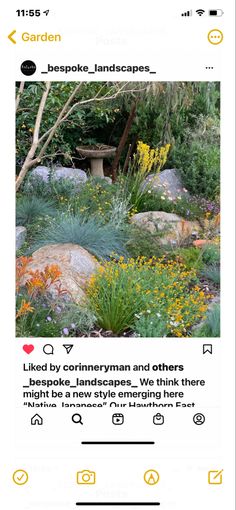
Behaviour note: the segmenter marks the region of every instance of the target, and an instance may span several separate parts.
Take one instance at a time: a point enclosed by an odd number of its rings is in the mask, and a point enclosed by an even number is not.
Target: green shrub
[[[33,249],[50,244],[71,243],[80,245],[98,258],[107,259],[113,254],[126,254],[125,244],[126,240],[126,236],[123,230],[114,227],[112,224],[108,223],[104,225],[97,219],[93,217],[87,219],[82,217],[69,215],[70,216],[60,216],[53,222],[39,235],[33,248]]]
[[[16,322],[16,337],[58,337],[62,336],[61,329],[61,317],[58,316],[57,309],[58,304],[51,301],[44,296],[44,298],[31,299],[30,305],[32,308],[32,313],[28,313],[18,318]],[[22,304],[24,297],[27,302],[29,297],[27,293],[24,294],[24,289],[21,289],[19,296],[17,296],[16,306],[18,310]]]
[[[207,316],[206,319],[203,324],[200,325],[199,328],[194,331],[193,336],[200,337],[220,337],[220,306],[219,304],[215,304],[213,308],[207,312]]]
[[[16,224],[25,226],[26,225],[30,225],[34,223],[39,217],[48,216],[55,216],[56,212],[55,206],[53,202],[47,200],[41,197],[39,197],[35,196],[22,196],[17,200],[16,207]]]
[[[200,271],[203,267],[204,266],[202,258],[202,251],[194,247],[189,247],[185,248],[180,248],[176,250],[173,254],[173,258],[180,260],[186,266],[188,270],[195,269],[196,271]]]
[[[79,193],[73,181],[69,179],[61,178],[57,180],[52,180],[50,174],[48,181],[44,181],[42,178],[37,175],[33,175],[29,173],[29,174],[22,188],[24,194],[30,196],[33,194],[48,199],[59,200],[63,197],[70,198]]]
[[[49,188],[51,196],[56,199],[59,200],[62,198],[69,198],[77,195],[78,193],[78,189],[73,180],[66,178],[62,178],[58,179],[50,179],[49,182]]]
[[[61,325],[62,333],[64,330],[64,335],[68,330],[68,336],[77,336],[76,332],[87,334],[93,329],[96,322],[96,318],[92,311],[84,306],[79,305],[74,303],[66,304],[65,310],[63,312],[61,320]]]
[[[186,219],[191,221],[196,220],[198,220],[204,217],[205,212],[203,208],[199,202],[196,198],[183,195],[180,199],[177,198],[173,203],[173,208],[172,212]]]
[[[184,184],[190,193],[212,199],[219,195],[220,187],[220,149],[218,146],[210,145],[205,145],[194,141],[188,147],[182,146],[179,151],[184,161],[180,167]]]
[[[69,202],[69,207],[72,214],[77,215],[90,216],[92,215],[100,217],[100,221],[109,222],[112,210],[112,200],[117,190],[117,186],[109,184],[105,179],[99,178],[90,178],[87,182],[82,185],[80,192],[75,195]]]
[[[196,284],[197,280],[195,270],[187,271],[185,266],[172,261],[165,263],[161,260],[154,259],[146,260],[143,256],[136,260],[130,258],[125,262],[122,256],[119,261],[110,261],[101,266],[96,274],[91,277],[87,290],[91,307],[97,318],[98,324],[103,328],[119,335],[128,329],[138,328],[136,321],[144,314],[160,314],[160,320],[164,323],[169,336],[187,336],[191,326],[203,318],[207,307],[204,293]]]
[[[30,196],[33,194],[39,197],[48,198],[52,198],[52,192],[50,183],[45,181],[40,177],[37,175],[33,175],[29,172],[22,186],[22,193],[23,191],[24,195],[28,195]]]
[[[177,145],[174,150],[174,155],[176,166],[181,172],[185,187],[194,195],[205,197],[208,199],[214,199],[219,195],[220,191],[220,134],[219,121],[218,117],[205,117],[202,115],[198,119],[193,130],[189,126],[183,134],[182,143]]]
[[[151,187],[141,195],[137,210],[138,214],[139,212],[156,211],[163,211],[168,213],[172,213],[174,208],[174,206],[170,199],[163,193],[159,191],[154,191]]]
[[[212,244],[206,244],[203,249],[202,252],[202,258],[204,263],[208,265],[210,265],[219,264],[220,260],[220,249],[218,245]]]
[[[163,248],[160,243],[158,238],[162,238],[163,232],[152,233],[132,224],[127,227],[127,232],[128,240],[126,245],[129,256],[136,258],[142,256],[148,258],[155,257],[159,258],[163,253]]]
[[[155,190],[151,188],[143,193],[139,200],[138,207],[136,212],[159,211],[163,211],[169,213],[173,213],[178,215],[190,221],[194,220],[198,220],[204,217],[205,211],[203,207],[196,198],[183,195],[175,199],[173,199],[165,192]]]
[[[156,337],[155,338],[167,336],[169,332],[167,327],[165,323],[160,319],[160,315],[157,311],[157,313],[151,315],[147,313],[140,315],[138,320],[135,323],[133,328],[136,336],[144,338]]]
[[[207,266],[203,269],[202,274],[203,277],[210,280],[217,286],[221,285],[220,284],[220,266],[218,265],[213,265],[211,266]]]

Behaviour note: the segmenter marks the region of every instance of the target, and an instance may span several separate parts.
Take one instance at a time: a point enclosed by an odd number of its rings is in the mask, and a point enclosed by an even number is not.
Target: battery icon
[[[219,17],[223,15],[224,13],[222,9],[217,9],[215,10],[209,10],[209,16]]]

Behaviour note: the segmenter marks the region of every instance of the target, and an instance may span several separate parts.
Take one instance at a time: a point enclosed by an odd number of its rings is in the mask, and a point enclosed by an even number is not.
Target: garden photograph
[[[16,337],[138,338],[173,338],[220,337],[220,82],[31,82],[16,82]]]

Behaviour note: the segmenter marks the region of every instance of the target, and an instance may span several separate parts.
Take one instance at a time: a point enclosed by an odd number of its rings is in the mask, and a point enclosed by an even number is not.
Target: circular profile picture
[[[27,60],[21,64],[21,71],[24,75],[29,76],[33,75],[36,71],[36,65],[33,61]]]
[[[196,425],[200,425],[204,424],[205,420],[205,416],[202,413],[198,413],[194,415],[193,420]]]

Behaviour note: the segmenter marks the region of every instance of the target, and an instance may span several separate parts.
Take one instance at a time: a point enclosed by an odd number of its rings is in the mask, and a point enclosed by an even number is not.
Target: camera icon
[[[77,484],[87,484],[91,485],[96,483],[96,473],[92,471],[86,470],[81,471],[77,472]]]

